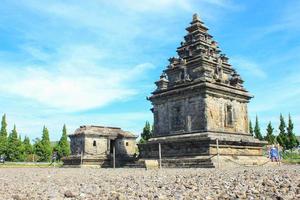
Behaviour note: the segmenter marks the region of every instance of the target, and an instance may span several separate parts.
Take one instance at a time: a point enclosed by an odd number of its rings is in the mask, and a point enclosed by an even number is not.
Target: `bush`
[[[289,163],[296,164],[300,164],[300,155],[299,151],[295,150],[296,151],[287,151],[283,152],[282,157],[284,162]]]

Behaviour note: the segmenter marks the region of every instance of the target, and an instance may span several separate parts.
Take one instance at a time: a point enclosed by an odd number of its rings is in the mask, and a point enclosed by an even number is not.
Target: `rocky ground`
[[[293,165],[269,168],[258,167],[252,168],[240,168],[228,170],[208,169],[169,169],[157,170],[131,169],[74,169],[52,168],[0,168],[0,199],[94,199],[201,199],[300,199],[300,166]]]

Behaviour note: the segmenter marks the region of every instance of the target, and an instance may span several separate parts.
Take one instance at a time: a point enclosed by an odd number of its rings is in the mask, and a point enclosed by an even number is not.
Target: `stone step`
[[[163,165],[162,163],[162,167],[165,168],[214,168],[216,167],[212,164],[198,165],[191,165],[187,164],[183,165]]]
[[[200,163],[211,162],[211,160],[205,160],[207,159],[203,160],[205,159],[201,160],[181,160],[167,159],[162,159],[162,162],[177,163]]]
[[[119,167],[130,168],[145,168],[145,163],[142,161],[129,161],[125,162],[121,163],[120,162]]]
[[[169,168],[207,168],[216,168],[209,157],[205,157],[201,158],[201,157],[199,158],[186,158],[176,159],[172,158],[166,159],[162,159],[162,167]]]
[[[125,164],[127,165],[123,165],[122,168],[145,168],[145,165],[143,164]]]

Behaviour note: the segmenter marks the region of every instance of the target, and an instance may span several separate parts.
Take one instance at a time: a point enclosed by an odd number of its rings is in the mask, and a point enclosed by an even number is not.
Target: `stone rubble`
[[[107,199],[114,200],[137,199],[145,200],[150,199],[227,199],[300,199],[300,166],[296,165],[292,166],[259,167],[226,169],[168,169],[156,170],[134,169],[91,169],[83,168],[79,169],[49,168],[0,168],[1,179],[0,180],[0,199],[28,200],[35,199],[69,200],[78,199]]]

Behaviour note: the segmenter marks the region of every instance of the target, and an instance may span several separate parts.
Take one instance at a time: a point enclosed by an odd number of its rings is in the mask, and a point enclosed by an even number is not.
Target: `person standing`
[[[272,145],[272,146],[270,150],[270,158],[272,162],[279,162],[279,156],[278,149],[274,146],[276,145]]]

